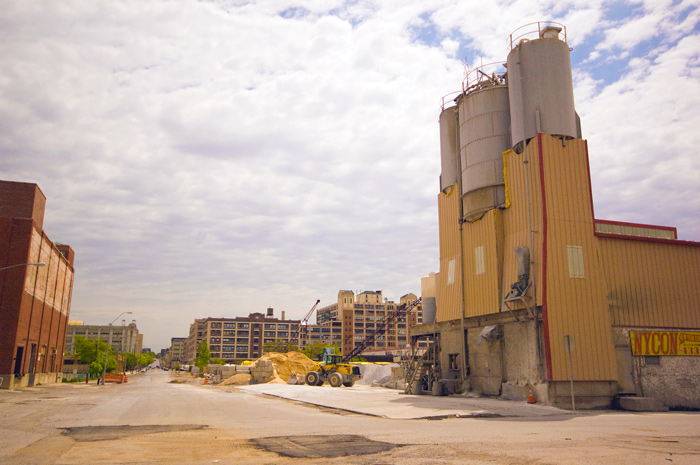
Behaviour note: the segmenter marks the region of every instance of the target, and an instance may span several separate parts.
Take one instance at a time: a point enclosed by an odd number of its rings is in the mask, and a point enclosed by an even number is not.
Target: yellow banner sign
[[[630,331],[630,336],[633,355],[658,356],[700,356],[700,333],[696,332],[654,331]]]

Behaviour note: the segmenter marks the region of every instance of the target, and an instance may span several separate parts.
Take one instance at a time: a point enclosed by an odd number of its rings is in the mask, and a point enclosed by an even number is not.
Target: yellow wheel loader
[[[306,384],[313,386],[321,386],[326,380],[332,387],[338,387],[342,385],[348,387],[354,386],[355,381],[361,378],[359,367],[348,363],[341,355],[336,355],[333,348],[325,348],[323,359],[317,370],[308,372],[305,377]]]

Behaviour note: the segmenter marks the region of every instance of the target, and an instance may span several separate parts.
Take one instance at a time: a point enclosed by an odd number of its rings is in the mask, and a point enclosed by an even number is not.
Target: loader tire
[[[306,383],[311,386],[320,386],[323,382],[321,377],[318,372],[312,371],[311,371],[306,374],[305,379]]]
[[[328,378],[328,380],[329,384],[333,387],[340,387],[343,383],[343,375],[339,373],[335,372],[337,373],[332,373]]]

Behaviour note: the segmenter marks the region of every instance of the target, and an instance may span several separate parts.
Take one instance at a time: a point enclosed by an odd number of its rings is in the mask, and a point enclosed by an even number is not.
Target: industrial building
[[[66,356],[73,354],[73,346],[76,336],[80,336],[86,339],[100,340],[107,343],[111,342],[111,349],[119,354],[129,353],[140,354],[142,350],[142,338],[139,337],[140,334],[135,321],[127,325],[124,319],[121,325],[86,325],[81,321],[70,321],[67,328],[65,351]]]
[[[433,341],[432,359],[424,358],[415,378],[424,381],[423,389],[445,388],[527,400],[531,391],[536,401],[567,408],[609,407],[616,401],[646,398],[668,407],[700,408],[700,243],[678,240],[675,228],[597,219],[593,209],[588,148],[574,106],[570,51],[565,27],[554,23],[537,23],[520,29],[510,36],[507,64],[487,65],[468,74],[460,91],[447,100],[439,119],[442,166],[438,199],[440,254],[440,271],[423,280],[423,301],[435,306],[435,313],[410,332],[413,340],[426,336]]]
[[[69,317],[74,275],[74,253],[70,246],[53,243],[43,229],[46,198],[36,184],[4,181],[0,182],[0,322],[0,387],[8,389],[60,382],[61,377],[66,330]]]

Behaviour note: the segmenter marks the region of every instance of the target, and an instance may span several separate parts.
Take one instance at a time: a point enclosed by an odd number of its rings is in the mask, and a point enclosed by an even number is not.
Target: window
[[[581,246],[571,246],[567,245],[567,251],[569,270],[569,278],[585,278],[584,270],[583,247]]]
[[[448,266],[448,271],[447,284],[450,285],[454,284],[455,280],[455,259],[453,259],[449,261]]]
[[[476,275],[481,275],[485,273],[485,267],[484,248],[483,246],[479,246],[475,248],[475,267]]]

